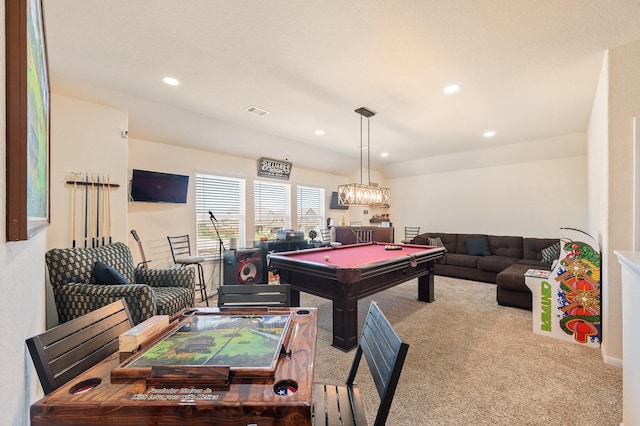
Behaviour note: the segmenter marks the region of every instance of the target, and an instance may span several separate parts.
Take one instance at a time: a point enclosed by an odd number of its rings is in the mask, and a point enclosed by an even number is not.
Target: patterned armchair
[[[63,323],[123,298],[125,298],[133,320],[137,324],[155,314],[172,315],[185,308],[194,306],[195,275],[192,268],[156,269],[134,268],[132,255],[129,248],[126,244],[120,242],[95,248],[77,248],[53,249],[44,254],[60,323]],[[130,284],[97,283],[92,273],[95,261],[104,262],[118,271]]]

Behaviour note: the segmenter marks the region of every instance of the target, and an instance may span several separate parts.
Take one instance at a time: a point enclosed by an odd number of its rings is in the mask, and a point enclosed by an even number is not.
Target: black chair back
[[[124,299],[115,302],[84,315],[57,326],[41,334],[25,340],[27,345],[45,394],[48,394],[119,350],[119,336],[126,331],[133,327],[133,322]]]
[[[352,425],[366,425],[367,421],[358,386],[354,383],[362,357],[364,355],[380,398],[380,402],[374,423],[375,426],[381,426],[385,425],[408,350],[409,344],[400,339],[388,320],[380,310],[376,302],[371,302],[369,310],[347,380],[345,385],[333,385],[317,383],[314,385],[313,424],[317,426]]]
[[[218,290],[218,307],[252,307],[265,306],[272,307],[274,306],[287,307],[291,306],[290,295],[290,286],[287,284],[247,284],[245,285],[221,285]]]

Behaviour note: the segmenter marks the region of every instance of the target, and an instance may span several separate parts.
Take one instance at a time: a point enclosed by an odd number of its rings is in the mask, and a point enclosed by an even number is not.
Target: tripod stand
[[[220,235],[216,224],[217,220],[211,211],[209,211],[210,219],[216,233],[218,239],[219,253],[219,280],[218,287],[223,284],[223,263],[224,243]]]

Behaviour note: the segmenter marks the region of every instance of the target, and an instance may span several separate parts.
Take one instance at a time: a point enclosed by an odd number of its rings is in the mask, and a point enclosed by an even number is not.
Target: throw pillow
[[[433,238],[428,238],[428,245],[436,247],[445,247],[443,242],[442,241],[440,237],[437,237]],[[447,251],[446,248],[445,249],[445,251]]]
[[[409,244],[425,245],[429,245],[428,241],[428,237],[427,234],[420,234],[412,239]]]
[[[559,257],[560,253],[560,243],[558,242],[541,250],[541,262],[550,264]]]
[[[99,261],[94,263],[92,274],[97,284],[121,284],[125,285],[129,283],[125,277],[111,266]]]
[[[475,256],[488,256],[492,254],[489,247],[488,241],[486,237],[482,237],[480,238],[464,240],[467,248],[467,254]]]

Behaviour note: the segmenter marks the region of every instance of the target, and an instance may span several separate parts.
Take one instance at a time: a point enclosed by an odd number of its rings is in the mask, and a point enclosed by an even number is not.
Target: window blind
[[[291,227],[291,218],[290,185],[256,180],[254,183],[254,214],[255,233],[254,240],[259,240],[263,237],[270,239],[276,239],[278,229]]]
[[[230,239],[235,237],[238,241],[245,242],[245,180],[236,178],[196,173],[196,212],[197,234],[197,246],[198,254],[208,259],[212,259],[221,256],[218,237],[216,233],[216,227],[226,248],[228,248]],[[217,220],[213,226],[208,212],[211,211]]]
[[[303,231],[306,237],[308,237],[308,232],[313,229],[319,229],[326,228],[324,212],[325,210],[324,201],[324,188],[304,186],[297,186],[297,219],[298,229]]]

